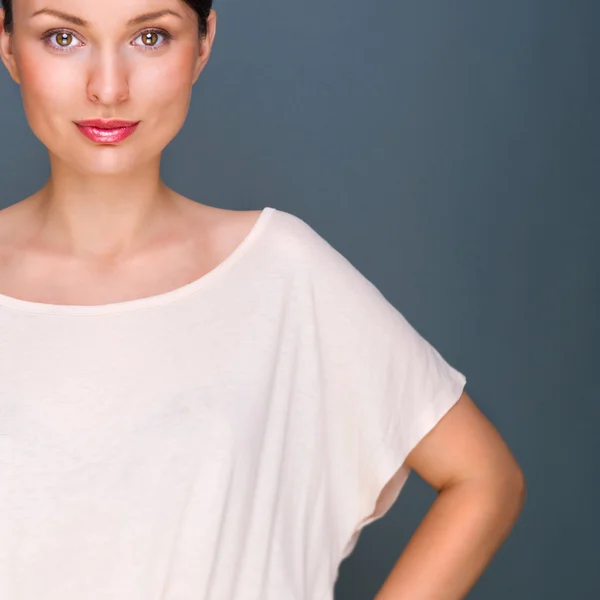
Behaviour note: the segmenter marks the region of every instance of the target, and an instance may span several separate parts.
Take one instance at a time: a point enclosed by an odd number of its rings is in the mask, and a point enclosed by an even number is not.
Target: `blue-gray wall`
[[[207,204],[242,210],[272,206],[299,215],[355,264],[468,379],[467,390],[501,432],[524,469],[528,485],[528,500],[516,527],[468,598],[485,600],[600,598],[599,561],[600,388],[593,372],[599,367],[600,305],[599,116],[600,1],[596,0],[505,0],[501,2],[426,0],[322,0],[318,3],[275,0],[216,0],[217,36],[211,60],[196,86],[188,123],[165,153],[163,178],[179,192]],[[365,529],[353,554],[341,566],[335,596],[341,600],[371,599],[436,495],[415,473],[389,514]],[[48,174],[46,151],[28,129],[17,88],[4,72],[0,76],[0,162],[2,207],[17,201],[42,186]]]

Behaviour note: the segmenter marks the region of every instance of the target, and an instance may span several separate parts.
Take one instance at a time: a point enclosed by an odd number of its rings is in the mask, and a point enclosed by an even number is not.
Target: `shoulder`
[[[261,238],[265,238],[266,246],[280,257],[306,259],[320,246],[328,244],[306,220],[290,212],[272,207],[265,207],[254,210],[238,210],[224,209],[198,203],[188,199],[185,210],[189,211],[189,220],[197,222],[196,229],[200,229],[205,239],[212,239],[216,245],[235,246],[255,229]]]
[[[271,265],[290,275],[308,268],[311,272],[327,261],[327,257],[337,253],[309,223],[299,216],[287,211],[269,206],[254,210],[235,210],[223,209],[205,205],[197,205],[191,209],[196,215],[196,231],[200,230],[202,238],[207,241],[209,247],[214,254],[221,257],[227,256],[249,236],[253,235],[253,247],[268,260]]]
[[[19,201],[13,204],[3,208],[0,208],[0,234],[5,235],[14,229],[14,227],[22,218],[27,211],[30,204],[30,198]]]
[[[205,251],[215,258],[217,262],[228,255],[247,238],[252,234],[254,238],[253,244],[261,249],[270,262],[274,260],[284,269],[291,271],[296,267],[309,264],[311,258],[319,253],[319,247],[326,243],[316,231],[302,218],[290,212],[272,207],[265,207],[254,210],[235,210],[220,208],[200,203],[180,196],[177,200],[185,221],[190,224],[192,233],[195,238],[201,240]]]
[[[32,211],[36,198],[36,194],[17,202],[4,208],[0,209],[0,258],[11,252],[25,243],[31,234],[31,229],[33,221],[31,217]]]
[[[179,221],[185,223],[186,235],[202,246],[202,251],[211,255],[226,255],[236,247],[253,229],[261,214],[262,210],[234,210],[221,208],[201,203],[173,192],[174,199]]]
[[[298,260],[304,263],[311,263],[326,259],[338,253],[325,238],[318,233],[317,229],[306,220],[296,214],[276,208],[268,217],[271,221],[269,225],[269,234],[274,237],[277,251],[293,260]]]

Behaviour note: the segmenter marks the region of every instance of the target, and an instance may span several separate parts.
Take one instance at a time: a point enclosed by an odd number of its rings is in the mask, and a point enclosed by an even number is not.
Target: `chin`
[[[122,149],[114,146],[106,146],[101,148],[97,148],[92,152],[85,152],[76,157],[72,156],[63,160],[65,164],[72,165],[73,169],[83,174],[96,175],[112,175],[123,174],[134,171],[138,167],[147,162],[147,159],[140,156],[135,156],[130,152],[122,152]]]

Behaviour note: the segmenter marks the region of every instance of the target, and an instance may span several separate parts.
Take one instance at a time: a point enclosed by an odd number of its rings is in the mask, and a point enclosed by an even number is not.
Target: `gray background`
[[[515,528],[468,598],[488,600],[600,598],[598,491],[600,400],[597,380],[600,290],[599,281],[599,132],[600,78],[598,74],[600,7],[598,0],[476,1],[322,0],[309,6],[296,0],[216,0],[218,23],[213,56],[196,87],[188,122],[164,154],[163,178],[179,192],[206,204],[234,209],[277,208],[298,214],[359,268],[440,352],[468,378],[467,391],[501,432],[523,468],[528,484],[527,503]],[[415,473],[388,515],[366,527],[353,554],[341,564],[335,599],[371,600],[436,495]],[[23,113],[18,89],[4,72],[0,76],[0,162],[3,206],[16,202],[42,186],[48,174],[46,150],[30,132]]]

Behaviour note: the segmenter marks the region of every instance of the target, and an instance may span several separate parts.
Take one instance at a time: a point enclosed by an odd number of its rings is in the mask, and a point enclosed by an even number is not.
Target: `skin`
[[[195,13],[178,0],[14,0],[15,34],[0,33],[0,55],[13,80],[21,87],[26,116],[34,133],[48,149],[52,173],[46,185],[32,196],[0,212],[0,276],[4,292],[32,301],[68,304],[92,304],[121,301],[167,291],[184,284],[214,267],[239,243],[257,218],[257,211],[235,214],[185,199],[166,186],[159,176],[160,154],[185,123],[192,87],[208,61],[216,29],[216,13],[211,12],[206,40],[199,40]],[[402,553],[375,600],[455,600],[465,597],[511,530],[525,501],[525,481],[519,465],[496,429],[465,392],[456,404],[412,451],[405,463],[440,493]],[[98,117],[142,121],[136,133],[120,145],[98,146],[80,134],[72,121]],[[52,28],[64,28],[76,34],[73,52],[60,53],[39,39]],[[176,38],[156,52],[140,47],[139,33],[151,27],[168,29]],[[170,16],[127,28],[126,22],[136,15],[167,8],[177,11],[183,18]],[[51,16],[30,18],[33,12],[46,7],[76,15],[90,23],[82,27]]]
[[[196,12],[179,0],[105,0],[96,3],[85,0],[15,0],[13,4],[13,34],[0,33],[0,55],[13,80],[20,86],[26,117],[33,132],[49,151],[51,174],[45,186],[33,195],[0,212],[0,273],[4,293],[32,301],[66,304],[95,304],[127,300],[164,292],[194,280],[223,260],[248,232],[260,211],[226,211],[186,199],[165,185],[159,174],[162,151],[181,129],[188,112],[192,89],[208,61],[216,32],[216,13],[211,10],[206,38],[200,39]],[[117,118],[141,122],[135,134],[119,144],[99,145],[82,135],[73,122],[91,118]],[[139,15],[165,9],[174,10],[179,16],[168,15],[128,27],[127,21]],[[88,22],[80,26],[56,16],[32,14],[44,7],[76,16]],[[67,40],[68,52],[63,52],[56,34],[46,43],[41,37],[55,29],[65,30],[74,36]],[[165,30],[175,37],[170,41],[160,34],[146,47],[141,34],[152,28]],[[27,287],[33,279],[36,288]]]
[[[524,475],[515,458],[497,430],[464,390],[458,401],[428,434],[415,447],[406,460],[406,464],[417,473],[438,492],[438,496],[415,531],[374,600],[457,600],[465,598],[508,536],[516,522],[526,500],[526,489]]]

